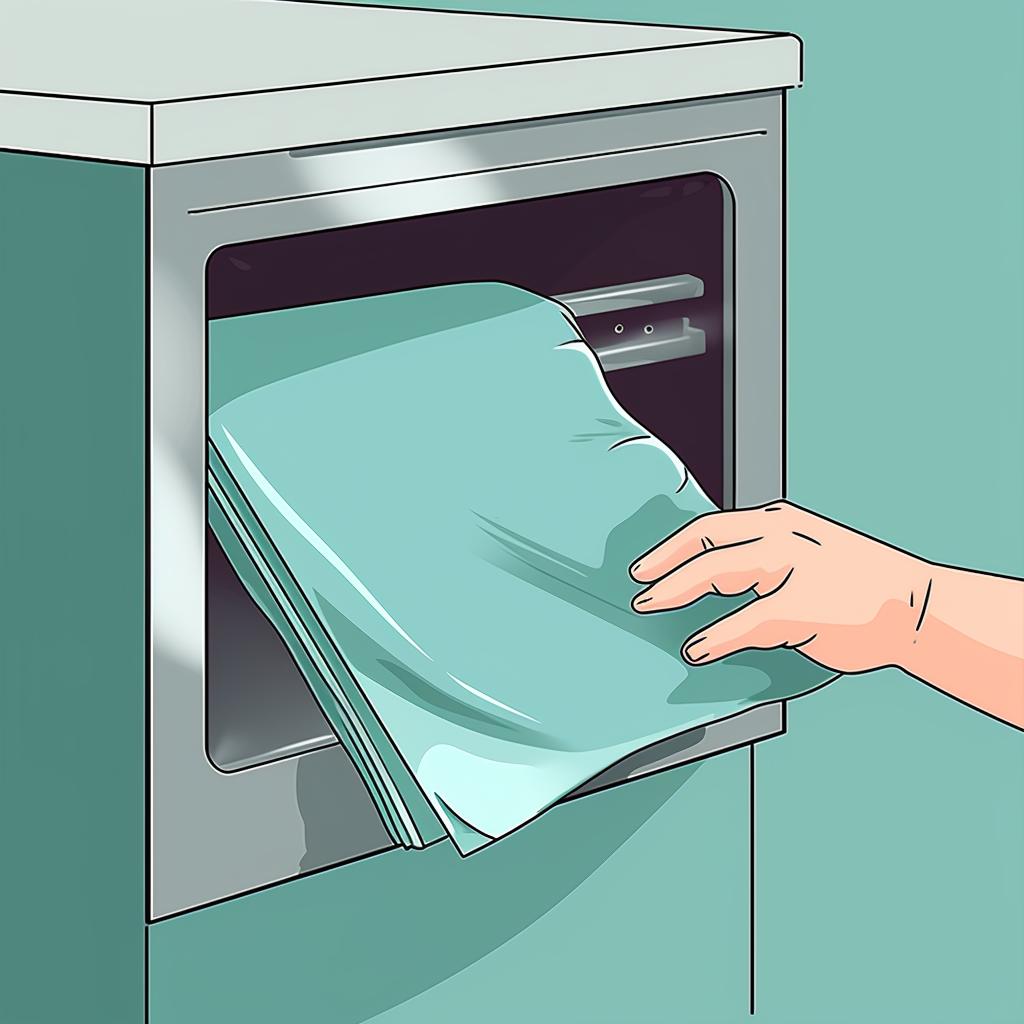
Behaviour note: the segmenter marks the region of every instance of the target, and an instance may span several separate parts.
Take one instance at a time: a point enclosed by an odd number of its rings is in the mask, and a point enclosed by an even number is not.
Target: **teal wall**
[[[145,173],[140,169],[0,152],[0,1023],[14,1024],[119,1024],[141,1020],[144,1002],[144,703]]]
[[[726,2],[662,0],[511,0],[506,4],[469,1],[436,6],[792,30],[806,41],[806,86],[790,95],[790,493],[796,500],[935,559],[1024,575],[1024,299],[1024,119],[1024,7],[1016,0],[980,0],[964,9],[870,0],[851,6],[801,0]],[[758,752],[758,1016],[781,1021],[984,1022],[1024,1020],[1024,737],[892,671],[844,680],[792,706],[787,738],[766,744]]]

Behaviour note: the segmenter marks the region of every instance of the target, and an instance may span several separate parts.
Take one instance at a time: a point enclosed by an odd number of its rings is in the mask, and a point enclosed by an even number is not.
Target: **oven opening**
[[[213,319],[463,281],[502,280],[560,300],[572,310],[583,334],[602,362],[609,388],[626,411],[676,452],[715,502],[728,508],[732,500],[732,198],[727,186],[714,174],[695,175],[231,245],[212,253],[206,271],[207,319]],[[206,550],[207,652],[207,750],[212,762],[224,771],[239,770],[337,742],[285,646],[236,575],[209,529]]]

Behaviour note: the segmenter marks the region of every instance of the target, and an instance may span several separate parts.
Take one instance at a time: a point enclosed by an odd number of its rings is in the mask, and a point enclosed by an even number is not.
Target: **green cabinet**
[[[146,416],[145,243],[146,171],[139,168],[0,152],[0,888],[0,1020],[5,1024],[118,1024],[142,1019],[144,1010],[144,828],[146,661]]]

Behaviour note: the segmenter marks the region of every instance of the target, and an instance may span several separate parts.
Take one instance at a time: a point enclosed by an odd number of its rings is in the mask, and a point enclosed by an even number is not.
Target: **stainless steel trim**
[[[382,184],[402,185],[430,181],[442,181],[469,177],[481,174],[494,175],[530,167],[543,167],[580,160],[591,160],[659,150],[670,150],[683,147],[766,135],[765,131],[749,131],[715,136],[709,136],[679,141],[656,143],[650,145],[606,150],[598,153],[580,153],[537,160],[519,160],[513,163],[487,165],[476,168],[464,168],[446,173],[378,182],[373,184],[356,184],[345,187],[320,191],[269,197],[242,202],[195,208],[187,211],[189,215],[202,215],[266,205],[274,205],[342,195],[378,187]]]
[[[326,733],[268,751],[259,756],[254,756],[227,761],[220,761],[215,764],[221,772],[230,773],[262,765],[274,761],[293,757],[337,744],[337,738],[331,731]]]
[[[735,401],[736,378],[735,373],[735,348],[736,258],[727,258],[723,272],[722,289],[725,297],[722,328],[723,340],[722,366],[723,386],[722,402],[723,414],[723,449],[725,453],[725,465],[723,469],[723,506],[728,509],[734,508],[736,504],[735,476],[736,472]],[[735,209],[729,185],[724,181],[720,184],[726,200],[723,213],[724,220],[723,229],[726,239],[732,239],[731,249],[735,252],[736,240]],[[781,439],[778,455],[780,462],[780,485],[781,487]],[[779,359],[781,365],[781,334],[779,340]],[[779,427],[780,439],[782,426],[780,420]]]
[[[706,353],[706,337],[704,331],[691,325],[689,318],[683,317],[680,322],[679,332],[671,336],[645,342],[641,341],[592,347],[603,369],[610,372]]]
[[[615,286],[553,296],[555,300],[568,307],[576,317],[580,317],[641,307],[661,303],[677,301],[702,296],[704,292],[704,282],[692,275],[685,274],[670,277],[626,283]]]

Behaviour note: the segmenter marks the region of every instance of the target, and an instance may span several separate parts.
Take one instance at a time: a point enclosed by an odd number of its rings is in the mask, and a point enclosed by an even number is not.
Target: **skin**
[[[894,666],[969,705],[1024,730],[1024,581],[931,563],[783,501],[754,509],[712,513],[696,519],[640,557],[630,568],[631,577],[646,586],[633,600],[633,609],[643,615],[683,607],[709,594],[734,595],[753,593],[757,599],[706,628],[683,643],[683,657],[693,665],[705,665],[744,649],[791,648],[834,672],[855,673]]]

